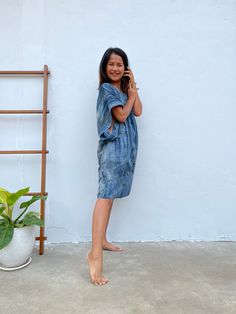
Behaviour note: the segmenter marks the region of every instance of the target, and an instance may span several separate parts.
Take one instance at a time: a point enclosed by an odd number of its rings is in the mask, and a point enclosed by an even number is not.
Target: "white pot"
[[[0,263],[5,266],[8,267],[16,267],[21,265],[25,263],[29,258],[33,250],[35,241],[35,237],[36,231],[35,226],[24,226],[26,227],[18,228],[14,228],[14,233],[13,237],[11,241],[6,247],[1,250],[0,251]]]

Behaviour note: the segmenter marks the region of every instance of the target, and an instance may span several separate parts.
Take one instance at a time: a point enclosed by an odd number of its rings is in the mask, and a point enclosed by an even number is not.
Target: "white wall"
[[[236,1],[188,0],[111,1],[53,0],[42,1],[24,0],[0,0],[0,29],[1,33],[0,70],[16,69],[21,70],[40,69],[47,63],[50,71],[48,106],[50,110],[48,125],[48,147],[50,151],[47,161],[47,189],[49,193],[46,209],[46,234],[49,242],[74,242],[91,240],[91,219],[97,191],[97,155],[96,104],[98,80],[98,66],[103,53],[109,46],[119,46],[127,52],[140,89],[140,96],[143,102],[143,116],[138,118],[139,138],[139,150],[132,191],[129,197],[115,201],[108,230],[108,239],[113,241],[184,240],[236,240],[235,224],[236,216],[236,125],[235,121],[236,45],[235,39],[236,27]],[[40,116],[0,116],[0,149],[19,149],[40,148]],[[30,186],[32,191],[39,190],[40,156],[0,156],[0,185],[13,191],[24,186]],[[42,81],[37,78],[0,78],[0,109],[40,108],[42,96]]]

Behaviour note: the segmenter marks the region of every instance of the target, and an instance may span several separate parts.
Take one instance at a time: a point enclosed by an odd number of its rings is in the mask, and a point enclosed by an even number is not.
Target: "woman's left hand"
[[[131,84],[133,88],[136,87],[136,83],[134,79],[134,76],[132,71],[128,66],[128,70],[125,70],[124,72],[124,76],[128,76],[130,79]]]

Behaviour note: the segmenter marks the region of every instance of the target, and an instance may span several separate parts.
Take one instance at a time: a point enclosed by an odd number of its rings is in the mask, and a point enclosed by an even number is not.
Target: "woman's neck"
[[[111,84],[120,90],[121,90],[121,83],[119,82],[111,82]]]

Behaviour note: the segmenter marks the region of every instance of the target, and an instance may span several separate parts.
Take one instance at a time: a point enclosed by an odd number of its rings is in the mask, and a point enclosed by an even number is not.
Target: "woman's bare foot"
[[[91,251],[89,251],[87,255],[87,259],[89,266],[90,270],[90,274],[91,282],[96,285],[103,285],[107,283],[108,283],[108,279],[102,276],[101,272],[102,270],[102,257],[93,257]]]
[[[102,246],[104,250],[107,250],[117,252],[122,251],[122,248],[120,246],[114,245],[109,242],[105,240],[103,243],[103,246]]]

